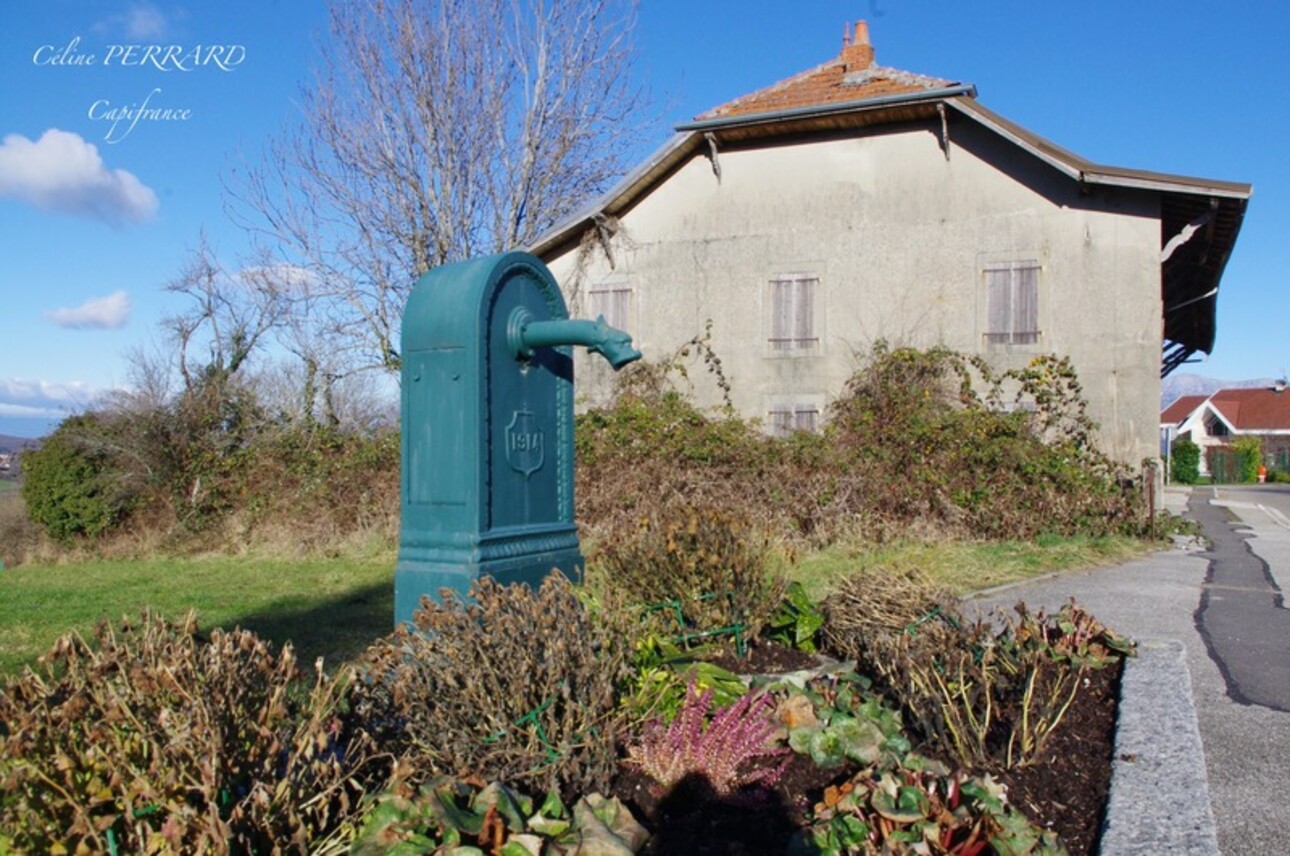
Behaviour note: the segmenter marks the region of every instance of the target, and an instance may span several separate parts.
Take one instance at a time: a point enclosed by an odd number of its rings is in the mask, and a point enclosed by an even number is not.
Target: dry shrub
[[[593,612],[581,601],[575,587],[559,573],[550,575],[536,593],[526,585],[501,585],[486,576],[471,586],[469,603],[442,589],[442,605],[426,597],[414,617],[416,631],[402,630],[370,649],[362,666],[366,678],[360,689],[360,711],[385,744],[399,752],[415,777],[475,774],[488,781],[501,781],[536,792],[558,789],[567,799],[596,790],[606,790],[615,768],[615,744],[624,722],[617,706],[618,690],[630,672],[631,643],[616,611]]]
[[[399,433],[391,430],[371,437],[317,427],[312,430],[288,429],[260,437],[254,460],[244,467],[236,520],[236,540],[242,543],[279,544],[294,553],[313,554],[333,552],[357,537],[360,541],[377,536],[396,543],[399,523]]]
[[[20,852],[305,852],[353,818],[365,789],[383,783],[386,767],[365,736],[350,729],[343,711],[347,678],[330,679],[319,669],[312,683],[302,682],[289,646],[277,653],[248,631],[212,631],[209,643],[199,640],[192,614],[179,625],[145,614],[137,625],[124,624],[119,633],[105,622],[97,628],[95,646],[72,634],[62,638],[40,662],[40,667],[8,681],[0,698],[0,851],[6,843]]]
[[[938,591],[916,573],[897,575],[869,572],[850,577],[825,603],[824,645],[831,651],[857,660],[857,669],[875,677],[875,686],[901,708],[907,721],[937,753],[968,766],[995,763],[1009,768],[1034,762],[1082,688],[1083,670],[1107,665],[1131,647],[1073,603],[1056,614],[1032,613],[1019,603],[1014,616],[1001,612],[996,623],[966,621],[947,591]]]
[[[787,585],[786,580],[770,568],[767,545],[744,519],[730,512],[712,508],[696,508],[679,505],[640,519],[635,531],[601,543],[591,560],[599,570],[595,579],[605,581],[636,607],[657,607],[666,614],[668,605],[677,604],[689,628],[706,631],[737,626],[751,639],[783,600]],[[688,629],[672,626],[673,632]]]
[[[628,386],[611,409],[589,411],[578,416],[575,436],[577,461],[575,494],[578,520],[596,540],[632,531],[640,520],[676,504],[740,509],[760,528],[778,528],[779,505],[768,493],[784,481],[771,475],[772,461],[763,452],[768,439],[753,425],[731,414],[710,419],[679,393]],[[648,365],[636,370],[635,375],[648,376]]]
[[[641,367],[626,377],[613,406],[581,414],[578,421],[577,516],[595,540],[606,541],[631,531],[639,519],[679,503],[740,509],[757,527],[777,537],[820,545],[844,535],[879,542],[930,530],[942,537],[1028,539],[1043,533],[1101,535],[1144,531],[1145,516],[1136,481],[1093,446],[1094,431],[1075,372],[1068,360],[1043,355],[1020,369],[995,375],[984,361],[937,347],[927,351],[878,345],[831,406],[823,433],[799,432],[786,438],[772,438],[728,409],[710,415],[699,410],[668,382],[666,367]]]
[[[936,585],[926,574],[914,567],[910,566],[895,570],[873,567],[852,573],[826,598],[821,607],[825,620],[821,633],[822,647],[844,658],[858,660],[866,657],[883,641],[905,636],[942,639],[964,624],[957,598],[947,589]]]
[[[28,516],[18,491],[7,491],[0,494],[0,561],[9,566],[15,566],[29,561],[49,548],[43,546],[44,540],[39,528]]]

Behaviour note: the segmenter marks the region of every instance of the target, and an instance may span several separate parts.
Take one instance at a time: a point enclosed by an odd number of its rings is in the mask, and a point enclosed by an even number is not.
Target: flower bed
[[[846,592],[821,608],[790,591],[776,615],[762,617],[763,632],[808,648],[818,642],[861,655],[858,671],[836,665],[820,677],[753,681],[753,690],[721,664],[763,672],[762,658],[787,654],[769,641],[727,635],[724,659],[703,644],[699,627],[671,633],[635,605],[552,578],[538,592],[481,584],[470,603],[427,604],[422,634],[400,633],[376,644],[362,665],[331,680],[301,681],[289,652],[277,655],[248,633],[196,635],[193,623],[175,626],[151,618],[117,632],[105,627],[95,645],[65,638],[35,671],[8,682],[0,696],[0,851],[290,852],[551,854],[556,853],[1018,853],[1087,852],[1094,847],[1105,778],[1072,765],[1075,757],[1109,765],[1109,717],[1121,641],[1073,605],[1053,616],[1020,612],[1001,625],[968,625],[945,603],[933,619],[912,589],[900,601],[917,612],[915,619]],[[941,699],[928,695],[920,662],[945,679]],[[866,660],[874,646],[893,655],[882,668]],[[712,615],[719,627],[737,626],[728,616]]]

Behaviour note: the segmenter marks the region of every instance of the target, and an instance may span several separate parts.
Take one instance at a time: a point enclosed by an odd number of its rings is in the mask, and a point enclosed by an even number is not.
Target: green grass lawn
[[[75,564],[21,566],[0,571],[0,675],[15,672],[44,652],[61,635],[73,628],[88,637],[99,620],[137,616],[145,607],[174,621],[195,609],[202,628],[242,626],[278,644],[291,641],[306,669],[321,655],[330,668],[353,657],[393,628],[393,554],[372,557],[300,561],[262,560],[228,556],[142,561],[98,561]],[[1120,562],[1147,552],[1153,545],[1127,539],[1081,539],[1049,539],[1036,543],[955,543],[852,547],[838,546],[804,556],[784,570],[818,600],[848,573],[861,568],[915,566],[960,593],[1059,570]]]
[[[292,640],[303,667],[311,668],[315,657],[324,656],[329,667],[362,651],[369,643],[393,629],[393,554],[361,559],[331,559],[290,562],[227,556],[145,561],[102,561],[50,566],[22,566],[0,570],[0,674],[15,672],[47,650],[58,637],[73,628],[88,637],[99,620],[136,616],[145,608],[175,621],[195,609],[202,629],[241,626],[279,644]]]
[[[847,574],[858,570],[879,567],[895,570],[914,566],[960,595],[1056,571],[1120,563],[1145,554],[1159,546],[1143,541],[1121,537],[1079,538],[1042,538],[1035,542],[992,542],[900,543],[889,545],[838,545],[803,557],[785,570],[790,578],[800,581],[812,599],[821,599]]]

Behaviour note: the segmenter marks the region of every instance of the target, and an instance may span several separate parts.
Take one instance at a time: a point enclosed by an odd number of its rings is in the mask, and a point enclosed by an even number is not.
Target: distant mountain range
[[[1202,395],[1206,396],[1225,388],[1248,388],[1265,386],[1270,387],[1277,381],[1272,378],[1266,378],[1231,381],[1184,373],[1180,374],[1175,373],[1165,378],[1161,385],[1161,410],[1183,395]]]
[[[41,442],[29,438],[0,434],[0,454],[17,452],[25,448],[34,448],[39,446]]]

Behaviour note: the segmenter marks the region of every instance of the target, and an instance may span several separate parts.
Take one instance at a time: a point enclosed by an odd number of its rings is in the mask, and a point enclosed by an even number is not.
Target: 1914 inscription
[[[544,438],[542,429],[536,423],[533,412],[524,410],[516,410],[506,428],[505,437],[506,458],[511,467],[527,477],[541,468],[544,463]]]

